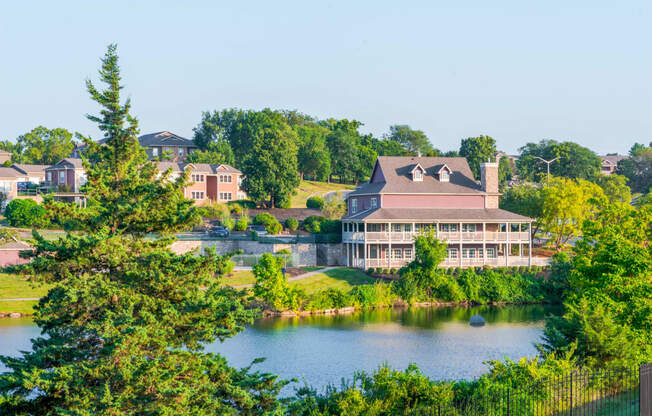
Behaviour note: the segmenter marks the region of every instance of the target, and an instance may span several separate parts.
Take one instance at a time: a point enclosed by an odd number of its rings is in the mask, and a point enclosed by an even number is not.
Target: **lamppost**
[[[559,156],[554,158],[550,160],[546,160],[540,157],[536,156],[533,157],[536,158],[546,163],[547,167],[547,182],[549,182],[550,168],[550,164],[555,161],[562,158],[562,156]]]

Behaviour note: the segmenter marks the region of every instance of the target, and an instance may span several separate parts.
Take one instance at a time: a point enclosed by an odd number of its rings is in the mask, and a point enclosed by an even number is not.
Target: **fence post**
[[[570,375],[570,416],[574,415],[573,414],[573,372],[571,372]]]
[[[639,412],[640,416],[652,416],[652,363],[640,365],[639,370]]]

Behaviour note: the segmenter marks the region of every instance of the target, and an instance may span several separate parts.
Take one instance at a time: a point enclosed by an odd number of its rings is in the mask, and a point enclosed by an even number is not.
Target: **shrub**
[[[211,204],[197,208],[202,216],[208,218],[220,218],[226,215],[229,211],[225,205],[217,203],[211,203]]]
[[[366,307],[389,306],[392,304],[395,297],[392,290],[392,285],[390,284],[379,282],[375,282],[377,283],[355,286],[352,291],[352,296],[357,306]]]
[[[285,222],[285,227],[288,229],[292,231],[296,231],[298,227],[299,223],[297,219],[295,218],[288,218]]]
[[[235,222],[230,216],[223,216],[220,221],[221,225],[230,230],[231,230],[234,228]]]
[[[244,209],[255,209],[256,205],[253,201],[249,200],[237,200],[233,201],[230,201],[227,203],[229,206],[238,205]]]
[[[395,275],[397,273],[397,269],[395,268],[391,268],[390,270],[390,274]]]
[[[316,209],[320,210],[323,208],[324,202],[323,198],[317,196],[313,196],[309,198],[308,198],[306,202],[306,207],[312,209]]]
[[[14,199],[6,206],[4,214],[10,226],[19,227],[44,227],[48,225],[49,221],[46,217],[46,210],[40,205],[33,200],[29,199]]]
[[[277,234],[281,231],[282,227],[280,223],[276,219],[274,216],[266,212],[258,214],[254,217],[253,222],[258,225],[263,225],[269,234]]]
[[[336,308],[344,308],[353,305],[353,298],[351,294],[338,289],[332,288],[318,292],[312,295],[306,307],[309,310],[322,310]]]
[[[387,275],[388,273],[389,275],[389,269],[383,269],[383,274]]]
[[[374,272],[374,268],[368,268],[367,270],[367,274],[373,274]]]
[[[231,214],[238,215],[242,214],[243,209],[241,205],[235,204],[230,204],[229,206]]]
[[[321,233],[321,225],[326,219],[321,216],[308,216],[303,222],[303,226],[306,231],[312,233]]]
[[[376,269],[375,267],[375,271],[377,274],[381,274],[382,272],[382,268],[378,267]]]
[[[322,222],[320,226],[320,233],[329,234],[341,234],[342,230],[342,225],[340,220],[327,220],[323,222]]]
[[[235,223],[234,228],[234,230],[239,231],[245,231],[250,221],[249,217],[245,216],[241,216]]]

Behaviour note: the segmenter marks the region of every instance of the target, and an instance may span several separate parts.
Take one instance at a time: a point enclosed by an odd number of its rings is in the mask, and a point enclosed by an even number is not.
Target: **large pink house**
[[[498,208],[498,163],[481,163],[481,182],[475,181],[465,158],[445,157],[378,157],[369,182],[359,187],[348,196],[347,214],[343,219],[343,242],[346,248],[348,266],[362,268],[399,268],[410,262],[414,256],[414,237],[427,230],[434,230],[438,238],[448,243],[447,258],[443,265],[449,267],[524,265],[533,265],[531,230],[532,219]]]
[[[184,189],[184,196],[195,201],[195,205],[201,205],[212,202],[226,203],[230,201],[246,199],[248,195],[241,189],[242,175],[241,171],[229,165],[223,164],[218,165],[214,164],[166,162],[158,162],[158,169],[162,172],[166,171],[170,168],[172,177],[178,177],[182,172],[187,171],[189,180],[192,183]]]

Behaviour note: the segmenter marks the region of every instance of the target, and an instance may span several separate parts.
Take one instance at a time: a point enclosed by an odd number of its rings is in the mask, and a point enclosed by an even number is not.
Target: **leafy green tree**
[[[402,144],[395,140],[386,138],[381,139],[371,138],[369,145],[376,153],[379,156],[406,156],[410,154],[405,148]],[[433,152],[437,151],[434,148]]]
[[[393,141],[399,144],[409,153],[413,155],[421,154],[425,156],[429,154],[434,150],[428,138],[423,131],[411,129],[408,125],[393,125],[389,127],[389,132],[385,137],[389,142]]]
[[[208,144],[206,150],[196,150],[187,155],[186,161],[190,163],[226,164],[230,165],[234,165],[234,154],[228,142],[223,139],[219,139]]]
[[[628,178],[631,191],[637,193],[646,193],[652,191],[652,143],[647,147],[642,144],[636,143],[630,151],[630,157],[619,161],[616,171],[615,172]]]
[[[296,231],[299,225],[299,221],[295,218],[291,218],[293,217],[286,219],[285,223],[285,227],[290,230],[292,231]]]
[[[201,121],[193,130],[194,133],[193,140],[200,150],[208,150],[210,144],[223,140],[230,144],[234,152],[238,154],[244,149],[240,146],[234,147],[236,139],[238,128],[242,121],[245,114],[243,110],[233,108],[220,111],[208,112],[203,112]]]
[[[253,272],[256,277],[256,282],[254,286],[254,295],[262,299],[275,309],[280,311],[287,310],[297,310],[301,305],[302,295],[300,291],[291,287],[283,273],[282,269],[285,265],[285,259],[282,257],[277,257],[269,253],[264,253],[257,264],[253,268]]]
[[[32,199],[14,199],[9,203],[5,209],[4,214],[10,226],[17,227],[33,227],[38,228],[47,226],[49,222],[46,216],[46,211],[43,206],[40,205]]]
[[[585,220],[590,219],[604,202],[606,198],[601,188],[595,184],[580,179],[576,180],[561,178],[551,178],[550,182],[541,189],[542,209],[541,224],[544,230],[551,234],[553,244],[558,251],[571,239],[580,235],[580,227]]]
[[[547,175],[547,165],[536,157],[549,160],[559,157],[560,158],[550,164],[550,174],[556,176],[575,179],[594,180],[600,175],[601,160],[593,151],[574,142],[558,142],[554,140],[542,140],[538,143],[528,143],[519,149],[520,157],[517,162],[519,177],[524,180],[533,181],[545,180]]]
[[[488,136],[481,135],[477,137],[470,137],[462,140],[459,151],[459,155],[466,158],[474,175],[475,179],[480,179],[480,164],[486,162],[495,160],[496,148],[495,140]]]
[[[332,195],[324,200],[323,206],[321,210],[326,218],[330,220],[342,218],[346,212],[346,204],[341,194],[338,191],[336,194]]]
[[[279,114],[269,110],[264,110],[256,113],[249,113],[247,117],[247,124],[245,128],[248,132],[250,146],[243,158],[241,169],[245,177],[242,183],[242,187],[251,199],[260,203],[269,202],[269,207],[276,207],[288,202],[300,182],[297,160],[297,137],[295,132],[287,125]]]
[[[597,183],[601,188],[611,203],[617,202],[626,203],[630,203],[632,198],[630,189],[627,184],[628,178],[624,176],[616,174],[612,174],[610,175],[603,175],[597,179]]]
[[[229,268],[228,256],[219,256],[210,251],[205,255],[178,255],[169,250],[170,234],[191,227],[199,217],[192,201],[183,198],[182,190],[187,183],[186,176],[171,181],[168,172],[160,176],[137,141],[138,127],[136,119],[130,115],[130,103],[120,103],[120,74],[115,45],[111,45],[102,61],[100,79],[108,86],[101,92],[88,80],[87,87],[92,99],[102,106],[101,116],[89,116],[104,133],[106,141],[103,147],[88,140],[84,163],[88,177],[87,196],[97,202],[97,210],[79,210],[73,205],[48,201],[49,208],[76,219],[83,233],[49,241],[34,232],[33,260],[22,269],[38,282],[53,285],[47,295],[39,301],[34,319],[43,334],[32,341],[32,350],[16,358],[0,357],[7,371],[0,375],[0,414],[43,415],[59,414],[80,415],[165,414],[186,415],[197,414],[250,415],[275,412],[279,406],[275,397],[283,383],[276,383],[275,377],[231,368],[221,356],[203,351],[203,345],[235,335],[253,318],[252,313],[246,310],[233,290],[222,287],[217,277]],[[160,233],[163,238],[152,241],[144,237],[149,232]]]
[[[267,212],[263,212],[256,215],[253,220],[253,223],[259,225],[263,225],[269,234],[273,235],[277,234],[282,230],[282,226],[278,220],[274,216]]]
[[[531,230],[533,239],[540,228],[543,216],[543,206],[542,193],[539,186],[531,185],[519,185],[506,190],[501,196],[499,205],[501,209],[509,211],[528,217],[536,219]]]
[[[330,132],[327,138],[327,145],[329,149],[331,157],[331,176],[335,175],[339,177],[341,182],[350,181],[354,180],[354,172],[359,172],[358,161],[358,154],[357,150],[360,142],[360,135],[357,129],[361,126],[361,122],[354,121],[345,120],[328,120],[327,122]]]
[[[76,144],[73,140],[73,134],[62,128],[48,129],[42,126],[38,126],[29,132],[18,137],[16,144],[13,150],[12,160],[16,163],[41,164],[53,164],[64,158],[69,157]]]
[[[500,188],[503,190],[507,188],[507,183],[513,178],[515,171],[515,163],[511,158],[507,157],[502,157],[499,161],[499,168],[498,172]]]
[[[317,124],[306,125],[295,127],[299,140],[298,153],[297,157],[299,170],[302,181],[306,175],[316,180],[325,181],[329,178],[331,171],[331,160],[328,148],[326,144],[326,140],[329,130]]]

